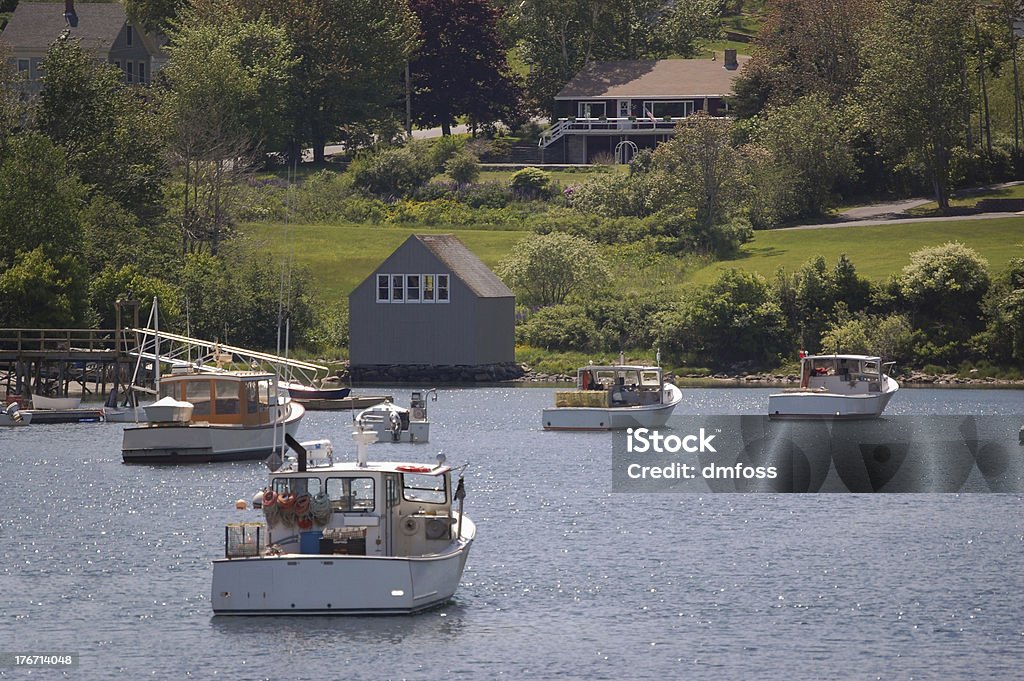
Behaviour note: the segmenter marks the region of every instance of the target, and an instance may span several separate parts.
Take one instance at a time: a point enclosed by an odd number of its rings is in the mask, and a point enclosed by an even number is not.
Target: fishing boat
[[[125,428],[123,436],[122,456],[125,463],[190,463],[265,458],[275,450],[275,442],[280,446],[284,431],[294,434],[304,414],[304,408],[279,390],[275,374],[255,371],[221,371],[214,373],[185,369],[176,369],[160,379],[159,401],[145,407],[146,423]]]
[[[32,413],[28,411],[20,409],[17,402],[12,402],[5,408],[0,411],[0,427],[12,427],[30,425],[32,418]]]
[[[38,409],[53,410],[57,411],[78,409],[81,404],[81,397],[50,397],[42,395],[33,395],[31,398],[33,408]]]
[[[542,425],[545,430],[607,430],[640,427],[650,428],[664,426],[682,397],[681,389],[665,380],[660,366],[616,365],[588,365],[578,369],[576,390],[555,392],[555,407],[542,409]]]
[[[769,396],[768,414],[771,418],[822,419],[862,419],[879,417],[899,388],[899,384],[884,371],[895,362],[882,362],[880,357],[861,355],[806,355],[801,352],[800,385]]]
[[[427,411],[425,393],[420,391],[412,392],[409,408],[402,407],[387,399],[360,412],[355,418],[358,429],[376,434],[376,442],[428,442],[430,423],[427,419]],[[433,400],[437,399],[436,390],[431,389]]]
[[[254,498],[254,505],[262,509],[265,523],[232,523],[225,527],[225,557],[213,560],[212,605],[215,615],[402,614],[416,612],[442,604],[455,594],[476,532],[475,524],[463,513],[464,485],[461,473],[456,488],[452,489],[451,469],[440,454],[436,465],[402,462],[368,462],[367,450],[374,433],[356,430],[357,454],[355,462],[335,462],[330,440],[299,443],[289,436],[286,440],[298,456],[270,474],[269,485]]]

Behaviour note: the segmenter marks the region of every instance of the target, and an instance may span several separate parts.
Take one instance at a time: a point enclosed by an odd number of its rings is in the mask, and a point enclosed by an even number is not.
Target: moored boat
[[[576,390],[555,392],[556,406],[542,410],[542,425],[545,430],[609,430],[636,427],[663,427],[682,398],[681,390],[671,382],[666,382],[661,368],[657,366],[617,365],[589,365],[578,369]]]
[[[283,387],[287,389],[291,398],[302,403],[314,401],[329,400],[339,400],[348,397],[350,393],[350,388],[337,386],[330,387],[324,386],[319,387],[313,386],[307,386],[300,383],[292,382],[282,383]]]
[[[768,413],[771,418],[819,419],[866,419],[880,416],[900,385],[883,370],[895,362],[882,362],[880,357],[861,355],[801,355],[800,387],[769,395]]]
[[[452,489],[451,471],[440,454],[436,466],[399,462],[368,462],[366,449],[374,433],[356,431],[358,452],[356,462],[335,462],[329,440],[299,444],[288,438],[298,457],[270,474],[269,486],[256,495],[266,523],[232,523],[225,529],[225,557],[213,561],[212,608],[217,615],[274,614],[375,614],[410,613],[434,607],[450,599],[457,589],[477,528],[462,512],[463,479]]]
[[[33,395],[31,398],[33,409],[59,410],[58,411],[79,409],[81,402],[81,397],[51,397],[40,395]]]
[[[387,399],[360,412],[356,417],[356,425],[360,430],[375,433],[377,442],[428,442],[430,423],[427,419],[427,411],[425,393],[420,391],[414,391],[411,396],[409,408],[402,407]],[[431,389],[434,398],[436,402],[436,390]]]
[[[20,409],[17,402],[12,402],[5,408],[0,411],[0,427],[12,427],[30,425],[32,418],[32,413],[28,411]]]
[[[304,408],[284,395],[278,395],[276,375],[264,372],[226,371],[215,373],[198,373],[190,371],[176,371],[160,380],[160,401],[144,407],[147,423],[125,428],[123,436],[122,456],[125,463],[183,463],[265,458],[279,447],[283,436],[282,430],[294,434],[304,414]]]

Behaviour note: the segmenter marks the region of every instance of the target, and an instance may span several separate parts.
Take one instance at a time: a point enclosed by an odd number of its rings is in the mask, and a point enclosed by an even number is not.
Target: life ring
[[[310,496],[307,494],[302,494],[295,499],[294,510],[295,514],[300,516],[308,513],[310,509]]]
[[[396,470],[403,472],[416,473],[428,473],[432,470],[429,466],[413,465],[400,465],[396,467]]]
[[[296,495],[291,492],[284,492],[286,493],[279,494],[277,498],[277,503],[282,509],[291,510],[296,502]]]
[[[270,507],[274,505],[277,501],[277,494],[272,490],[268,489],[263,493],[262,498],[262,504],[264,508]]]

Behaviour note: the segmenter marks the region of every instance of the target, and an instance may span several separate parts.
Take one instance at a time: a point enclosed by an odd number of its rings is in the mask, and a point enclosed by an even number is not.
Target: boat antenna
[[[661,358],[660,347],[656,349],[656,366],[660,367],[661,365]]]

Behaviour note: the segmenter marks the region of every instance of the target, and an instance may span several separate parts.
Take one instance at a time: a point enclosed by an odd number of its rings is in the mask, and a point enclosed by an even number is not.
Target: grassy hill
[[[758,272],[770,279],[780,265],[792,272],[816,254],[824,255],[831,265],[843,251],[850,257],[860,274],[876,281],[883,280],[909,263],[909,254],[920,248],[957,240],[976,250],[989,261],[993,273],[1002,270],[1011,257],[1024,257],[1024,219],[1016,217],[986,220],[958,221],[757,232],[754,241],[744,245],[736,258],[684,270],[683,265],[658,273],[646,272],[640,279],[626,274],[626,268],[617,265],[616,270],[627,289],[663,287],[671,291],[692,283],[706,283],[715,279],[720,271],[731,267]],[[321,295],[328,300],[344,298],[412,233],[454,233],[489,266],[494,267],[518,241],[529,236],[530,232],[376,226],[357,224],[323,225],[298,224],[290,226],[291,248],[297,265],[309,268]],[[245,225],[241,230],[281,258],[288,252],[284,224],[261,224]]]

